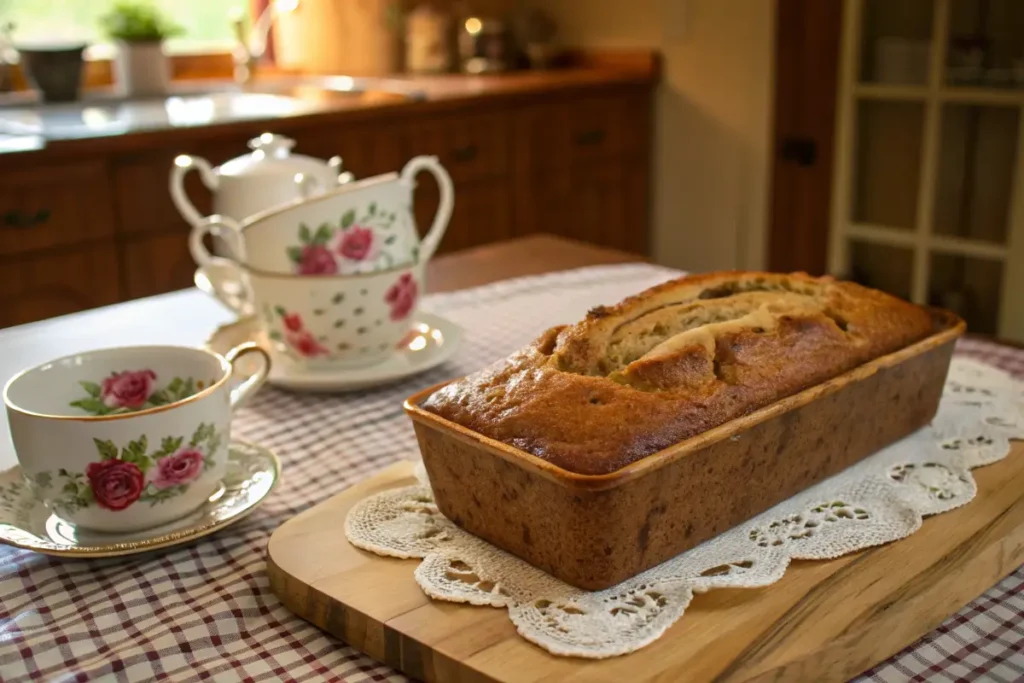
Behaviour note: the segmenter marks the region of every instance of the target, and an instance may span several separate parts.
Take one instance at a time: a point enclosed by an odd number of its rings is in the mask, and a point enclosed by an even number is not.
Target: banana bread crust
[[[868,361],[917,342],[933,331],[929,311],[884,293],[848,282],[795,274],[731,271],[688,276],[662,283],[610,307],[597,307],[577,324],[551,328],[525,348],[503,360],[444,387],[428,397],[422,408],[481,434],[533,454],[564,470],[585,475],[605,475],[672,445],[834,377]]]

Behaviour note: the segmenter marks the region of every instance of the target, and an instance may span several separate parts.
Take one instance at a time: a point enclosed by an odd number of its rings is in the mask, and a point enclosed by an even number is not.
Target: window
[[[98,29],[98,17],[108,11],[117,0],[0,0],[0,25],[11,21],[14,25],[13,41],[28,43],[77,40],[89,42],[87,58],[104,58],[112,55],[112,47]],[[222,51],[229,49],[236,38],[230,17],[233,10],[249,8],[250,0],[150,0],[170,18],[183,27],[184,34],[168,41],[166,48],[171,53]]]

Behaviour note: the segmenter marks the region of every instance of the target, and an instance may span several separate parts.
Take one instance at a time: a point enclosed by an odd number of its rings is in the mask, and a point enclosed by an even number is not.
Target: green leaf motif
[[[112,441],[108,440],[100,440],[94,437],[94,442],[101,457],[101,460],[107,460],[116,459],[118,454],[118,449]]]
[[[147,403],[151,406],[158,406],[165,405],[172,402],[174,399],[169,396],[169,393],[166,389],[155,392],[147,399]]]
[[[214,432],[214,427],[212,423],[200,423],[193,435],[189,445],[193,448],[198,447],[202,442],[207,440],[213,436]]]
[[[193,378],[189,377],[183,382],[185,383],[177,395],[178,399],[186,398],[193,395],[196,391],[195,384]]]
[[[276,306],[274,310],[280,317],[284,318],[287,314],[286,310],[281,306]]]
[[[87,393],[91,396],[95,398],[99,398],[102,392],[101,386],[95,382],[85,381],[80,381],[79,383]]]
[[[173,454],[179,450],[183,441],[183,437],[164,437],[161,443],[161,448],[150,456],[155,460]]]
[[[35,483],[37,487],[45,489],[45,488],[49,488],[52,482],[52,475],[48,472],[41,472],[36,474],[35,479]]]
[[[306,244],[310,244],[312,237],[310,229],[306,224],[302,223],[299,228],[299,238],[301,243]]]
[[[344,299],[344,293],[337,293],[332,297],[331,302],[336,305],[341,303]]]
[[[62,492],[69,493],[73,495],[77,495],[78,487],[76,483],[72,481],[68,481],[70,482],[66,482],[62,488]]]
[[[122,448],[120,458],[122,461],[135,464],[144,474],[151,466],[152,462],[146,454],[148,447],[148,438],[143,434],[138,440],[131,441],[128,445]]]
[[[94,415],[105,415],[113,411],[98,398],[87,398],[74,401],[69,404],[72,407],[76,407]]]
[[[269,339],[276,341],[282,341],[283,338],[280,332],[276,330],[268,332]]]
[[[287,248],[287,254],[290,261],[297,264],[302,261],[302,257],[303,251],[301,247],[296,246],[292,246]]]
[[[313,243],[317,245],[325,245],[330,240],[333,231],[327,223],[322,223],[318,228],[313,238]]]
[[[353,209],[349,209],[342,217],[341,222],[341,227],[345,229],[351,226],[355,221],[355,212]]]
[[[393,244],[396,239],[396,235],[389,235],[384,241],[386,245],[390,245]]]

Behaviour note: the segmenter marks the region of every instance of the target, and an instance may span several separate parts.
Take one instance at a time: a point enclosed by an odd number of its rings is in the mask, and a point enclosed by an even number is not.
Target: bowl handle
[[[430,259],[438,247],[448,225],[452,213],[454,202],[454,193],[453,184],[449,174],[439,162],[437,156],[419,156],[410,160],[401,171],[400,182],[411,190],[415,187],[414,180],[415,175],[424,170],[430,172],[437,179],[440,190],[440,200],[438,209],[430,229],[420,244],[418,262],[425,262]]]

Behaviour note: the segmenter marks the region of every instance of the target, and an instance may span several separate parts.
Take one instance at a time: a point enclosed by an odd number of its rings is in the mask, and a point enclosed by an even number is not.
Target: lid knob
[[[287,157],[291,149],[295,144],[295,140],[282,135],[267,132],[249,140],[248,143],[249,148],[256,151],[261,151],[266,155],[271,157],[280,158]]]

